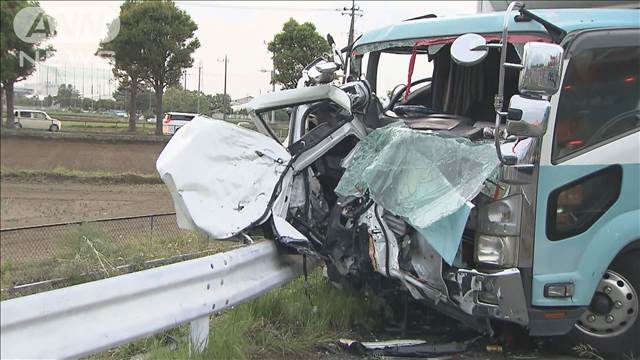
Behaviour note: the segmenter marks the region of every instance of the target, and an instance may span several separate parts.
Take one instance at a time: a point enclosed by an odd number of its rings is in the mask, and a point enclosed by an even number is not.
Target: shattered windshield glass
[[[368,192],[373,200],[392,213],[403,218],[425,236],[446,259],[453,260],[447,254],[455,253],[456,245],[452,251],[436,245],[440,241],[447,242],[433,233],[446,234],[446,232],[435,231],[446,223],[457,223],[457,218],[463,218],[463,225],[470,209],[468,201],[475,197],[481,189],[484,182],[496,169],[498,162],[493,144],[489,143],[475,143],[463,138],[447,138],[431,132],[416,131],[396,123],[374,131],[362,140],[354,154],[345,165],[346,170],[336,189],[336,193],[343,197],[354,196],[359,197]]]

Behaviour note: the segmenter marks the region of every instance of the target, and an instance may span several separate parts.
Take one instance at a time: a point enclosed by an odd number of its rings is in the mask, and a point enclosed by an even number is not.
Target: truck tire
[[[606,358],[626,358],[630,356],[636,356],[640,354],[640,298],[640,251],[635,250],[619,256],[605,273],[598,286],[590,307],[581,317],[567,337],[568,343],[575,350],[578,346],[590,345],[597,353]]]

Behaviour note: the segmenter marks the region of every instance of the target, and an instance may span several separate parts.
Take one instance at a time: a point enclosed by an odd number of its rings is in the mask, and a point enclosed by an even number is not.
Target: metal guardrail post
[[[208,315],[197,319],[190,322],[190,353],[192,348],[198,353],[201,353],[205,350],[208,343],[209,331],[209,317]]]

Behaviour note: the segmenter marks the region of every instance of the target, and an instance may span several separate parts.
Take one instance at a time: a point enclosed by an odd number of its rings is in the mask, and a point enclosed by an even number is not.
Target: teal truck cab
[[[467,313],[514,321],[528,328],[532,335],[563,335],[570,332],[582,341],[610,351],[638,350],[640,324],[638,320],[640,285],[640,80],[640,12],[636,10],[544,10],[516,13],[519,4],[514,4],[507,12],[465,17],[408,21],[364,34],[353,46],[352,77],[366,77],[373,92],[381,92],[379,78],[392,70],[380,68],[381,61],[388,55],[408,54],[411,74],[419,55],[434,62],[433,75],[413,82],[418,88],[402,85],[385,109],[427,113],[440,110],[486,121],[491,117],[485,108],[493,106],[498,114],[495,130],[506,129],[506,134],[496,132],[497,150],[500,160],[499,190],[492,201],[478,207],[474,240],[474,269],[445,274],[462,285],[469,277],[472,281],[460,294],[459,302]],[[484,92],[499,91],[494,102],[485,101],[482,111],[469,100],[461,106],[447,104],[447,99],[438,99],[437,88],[460,81],[468,81],[463,86],[479,86],[470,80],[474,70],[484,71]],[[521,156],[504,156],[500,150],[505,137],[517,137],[513,147]],[[443,95],[465,97],[464,89],[448,88]],[[447,66],[466,72],[467,79],[440,68]],[[450,47],[451,60],[437,58],[444,47]],[[543,21],[533,21],[531,13]],[[492,54],[494,44],[500,47]]]
[[[605,355],[640,354],[640,124],[640,10],[607,9],[528,10],[521,3],[512,3],[506,12],[447,18],[421,17],[366,33],[341,52],[334,49],[334,59],[319,59],[305,69],[298,88],[260,96],[248,105],[260,134],[225,123],[195,119],[171,140],[158,161],[158,170],[171,189],[183,227],[201,229],[220,239],[236,235],[250,236],[256,228],[285,247],[323,260],[332,281],[377,289],[388,284],[481,331],[491,333],[494,321],[517,323],[534,336],[566,336],[576,342],[589,344]],[[271,112],[287,109],[290,121],[284,142],[266,119]],[[204,154],[191,165],[179,160],[181,152]],[[193,166],[193,177],[179,180],[191,171],[185,166]],[[229,185],[220,173],[230,173]],[[218,154],[213,163],[207,152]],[[210,148],[219,141],[224,147]],[[192,184],[198,178],[200,189]]]

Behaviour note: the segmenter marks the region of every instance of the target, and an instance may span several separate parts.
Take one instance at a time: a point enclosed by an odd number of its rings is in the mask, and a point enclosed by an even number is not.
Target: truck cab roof
[[[477,33],[482,34],[503,32],[504,12],[497,12],[462,16],[438,18],[426,18],[401,22],[364,33],[353,46],[356,51],[365,45],[383,42],[408,40],[447,36],[455,36],[467,33]],[[640,10],[636,9],[541,9],[530,11],[569,33],[576,31],[599,28],[640,28]],[[546,34],[544,27],[535,21],[522,21],[518,22],[514,20],[516,12],[510,20],[509,27],[509,33]]]

